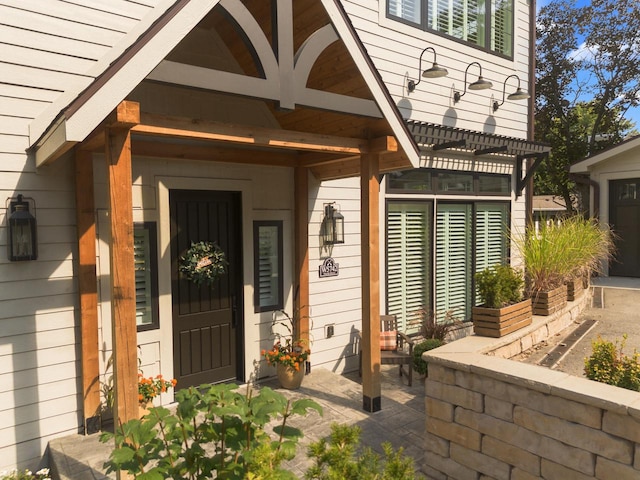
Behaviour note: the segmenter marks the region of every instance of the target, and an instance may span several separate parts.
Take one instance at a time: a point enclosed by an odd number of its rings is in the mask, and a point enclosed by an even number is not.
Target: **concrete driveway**
[[[583,376],[584,360],[592,353],[591,342],[599,336],[610,341],[621,341],[625,333],[628,337],[623,351],[631,355],[635,350],[640,351],[640,278],[603,277],[594,279],[592,288],[593,292],[592,306],[587,308],[573,325],[536,348],[524,353],[519,359],[524,362],[542,365],[577,376]]]

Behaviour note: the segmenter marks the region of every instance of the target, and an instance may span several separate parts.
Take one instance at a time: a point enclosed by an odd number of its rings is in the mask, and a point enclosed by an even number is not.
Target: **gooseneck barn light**
[[[498,111],[499,107],[503,105],[505,101],[506,89],[507,81],[511,78],[515,77],[518,81],[517,85],[517,89],[506,97],[509,100],[522,100],[530,98],[530,94],[527,92],[521,89],[519,75],[513,74],[507,77],[504,82],[503,87],[503,91],[502,100],[499,104],[497,101],[494,101],[493,106],[493,112]]]
[[[421,53],[419,60],[419,65],[418,74],[419,78],[417,82],[413,80],[409,80],[408,83],[407,88],[409,92],[413,92],[418,84],[419,84],[422,78],[439,78],[448,75],[447,69],[438,65],[436,52],[433,47],[426,47]],[[432,51],[433,53],[434,60],[431,67],[423,71],[422,70],[422,59],[425,52]]]
[[[461,94],[458,90],[454,92],[454,103],[459,102],[461,98],[465,95],[467,91],[467,76],[469,68],[473,65],[477,65],[479,69],[479,75],[477,80],[469,84],[468,85],[468,90],[482,90],[491,88],[493,86],[492,82],[484,79],[482,75],[482,67],[479,62],[475,61],[467,66],[465,70],[464,83],[464,90]]]

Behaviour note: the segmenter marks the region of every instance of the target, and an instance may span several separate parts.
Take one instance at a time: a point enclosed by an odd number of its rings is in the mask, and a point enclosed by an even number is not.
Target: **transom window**
[[[484,49],[509,57],[513,57],[513,0],[387,0],[387,16],[426,30],[446,35]]]
[[[449,171],[420,168],[411,170],[392,172],[388,175],[387,188],[388,192],[425,194],[434,192],[448,194],[487,195],[509,196],[511,192],[511,176],[502,174],[492,174],[472,172]]]

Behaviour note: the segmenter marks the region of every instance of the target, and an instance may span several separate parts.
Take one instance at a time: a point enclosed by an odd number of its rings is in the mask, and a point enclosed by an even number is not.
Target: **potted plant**
[[[143,372],[138,372],[138,390],[139,416],[141,417],[147,414],[153,405],[153,399],[163,393],[167,392],[169,388],[175,387],[177,383],[177,379],[165,380],[161,374],[160,374],[155,377],[144,377]]]
[[[572,269],[572,240],[568,229],[562,227],[562,223],[541,221],[536,231],[534,224],[529,225],[524,235],[517,235],[512,238],[524,261],[526,272],[526,283],[525,287],[527,296],[531,297],[534,315],[549,315],[564,308],[567,302],[565,282]]]
[[[456,319],[453,314],[449,311],[443,314],[438,315],[428,308],[423,307],[417,311],[415,317],[419,323],[419,332],[417,337],[423,339],[414,344],[413,351],[413,370],[421,375],[428,376],[428,363],[422,359],[422,354],[427,351],[437,348],[445,344],[450,332],[458,328],[463,328],[463,323]]]
[[[475,277],[478,294],[483,304],[472,308],[472,318],[474,326],[474,332],[478,335],[494,337],[500,337],[531,324],[532,320],[532,310],[531,299],[523,299],[523,291],[524,281],[522,273],[508,265],[495,265],[477,273]]]
[[[306,363],[310,354],[309,342],[298,335],[299,325],[299,316],[291,315],[282,310],[274,313],[271,329],[272,335],[277,338],[271,350],[262,350],[261,354],[270,366],[275,366],[278,379],[282,387],[288,389],[296,389],[300,387],[306,371]],[[279,332],[278,327],[282,327]]]

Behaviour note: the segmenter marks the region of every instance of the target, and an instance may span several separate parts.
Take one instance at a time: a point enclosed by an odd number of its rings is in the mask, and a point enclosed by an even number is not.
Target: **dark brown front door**
[[[194,191],[170,191],[172,282],[174,372],[179,388],[238,379],[242,381],[242,313],[241,216],[240,195],[234,192]],[[205,284],[198,286],[178,274],[179,259],[194,242],[208,241],[216,242],[225,253],[228,262],[227,273],[221,276],[211,287]]]
[[[616,236],[615,243],[616,247],[615,258],[611,263],[609,272],[610,276],[640,277],[640,178],[634,179],[616,180],[610,182],[610,223]]]

